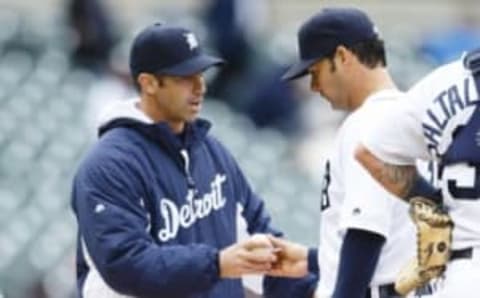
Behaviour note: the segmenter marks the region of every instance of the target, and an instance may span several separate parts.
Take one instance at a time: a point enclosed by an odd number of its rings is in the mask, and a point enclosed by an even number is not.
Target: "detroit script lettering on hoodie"
[[[224,207],[226,203],[226,199],[222,193],[222,185],[226,180],[226,176],[224,175],[217,174],[211,183],[211,191],[204,194],[202,198],[194,199],[195,194],[194,190],[189,190],[186,199],[187,203],[180,207],[177,207],[173,201],[167,198],[162,198],[160,202],[160,210],[165,226],[158,233],[158,237],[160,241],[164,242],[177,236],[177,234],[180,227],[187,228],[193,225],[197,220],[208,216],[211,212],[216,211]]]

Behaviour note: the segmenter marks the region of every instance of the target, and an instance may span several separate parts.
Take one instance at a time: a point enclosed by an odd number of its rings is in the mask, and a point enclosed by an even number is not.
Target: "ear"
[[[158,83],[155,77],[151,74],[146,73],[142,73],[137,77],[137,81],[141,88],[141,90],[147,94],[154,94],[158,88]]]
[[[342,64],[350,64],[352,60],[353,55],[351,51],[344,46],[343,45],[339,45],[336,50],[335,56],[339,63]]]

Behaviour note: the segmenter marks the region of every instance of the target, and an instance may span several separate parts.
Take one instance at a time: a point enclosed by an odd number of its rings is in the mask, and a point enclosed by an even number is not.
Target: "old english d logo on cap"
[[[202,49],[195,35],[190,31],[184,28],[162,24],[154,24],[146,28],[139,33],[134,40],[130,54],[130,68],[134,80],[141,72],[164,75],[181,76],[186,76],[202,72],[208,68],[214,66],[219,65],[224,63],[222,59],[208,55],[203,53]]]
[[[187,44],[188,43],[190,50],[197,48],[199,45],[199,44],[194,34],[192,33],[188,33],[184,34],[184,35],[186,39]]]

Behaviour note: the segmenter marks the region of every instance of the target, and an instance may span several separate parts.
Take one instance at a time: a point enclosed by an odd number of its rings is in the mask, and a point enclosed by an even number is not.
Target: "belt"
[[[473,255],[473,249],[472,247],[468,247],[468,248],[456,250],[452,250],[450,257],[450,261],[452,261],[462,259],[472,259]]]
[[[392,282],[391,284],[387,284],[369,288],[368,290],[365,298],[376,298],[374,297],[383,298],[399,298],[403,297],[401,296],[395,291],[394,285]],[[378,289],[378,297],[374,294],[372,294],[372,291],[377,291]]]
[[[365,298],[372,298],[376,297],[381,298],[400,298],[404,297],[402,296],[395,291],[395,288],[393,283],[389,283],[391,284],[387,284],[371,288],[367,291]],[[433,289],[431,285],[430,284],[426,284],[426,285],[415,290],[415,295],[432,295],[433,293]],[[378,290],[378,296],[374,295],[372,295],[372,291],[375,291]]]
[[[393,283],[387,284],[375,287],[369,288],[365,297],[368,298],[376,298],[374,297],[383,298],[401,298],[402,296],[397,293],[394,288],[394,284]],[[468,248],[456,250],[452,250],[450,257],[450,261],[462,259],[472,259],[473,255],[473,247],[468,247]],[[426,284],[426,285],[422,287],[415,290],[415,295],[433,295],[433,289],[430,284]],[[373,294],[372,295],[372,291],[378,291],[378,297],[377,293]]]

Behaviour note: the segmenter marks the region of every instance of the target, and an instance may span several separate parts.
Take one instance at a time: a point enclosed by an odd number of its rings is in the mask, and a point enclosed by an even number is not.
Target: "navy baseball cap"
[[[379,37],[378,36],[377,29],[368,16],[361,10],[354,8],[325,8],[306,21],[301,27],[297,35],[300,55],[300,61],[290,67],[286,73],[282,76],[282,80],[292,80],[306,75],[310,66],[320,59],[332,54],[339,45],[351,46],[359,42]]]
[[[204,54],[196,36],[190,31],[184,28],[166,25],[158,23],[147,27],[143,30],[135,37],[130,53],[130,67],[131,73],[134,79],[142,72],[154,74],[159,74],[177,76],[186,76],[201,72],[212,66],[219,65],[225,63],[222,59]]]

